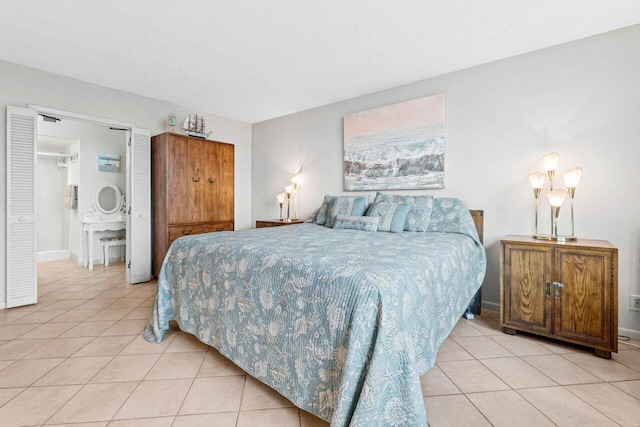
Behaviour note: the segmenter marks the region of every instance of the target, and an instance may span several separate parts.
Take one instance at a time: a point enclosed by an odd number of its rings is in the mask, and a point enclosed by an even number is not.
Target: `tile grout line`
[[[238,425],[240,418],[240,414],[242,406],[242,403],[244,399],[244,394],[246,390],[246,387],[248,379],[248,374],[246,374],[244,380],[241,396],[241,398],[239,404],[238,409],[235,426],[238,427]]]

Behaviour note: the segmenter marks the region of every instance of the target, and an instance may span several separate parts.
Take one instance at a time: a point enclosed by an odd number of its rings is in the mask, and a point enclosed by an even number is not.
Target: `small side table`
[[[276,219],[270,220],[256,220],[256,228],[274,227],[281,226],[285,226],[289,225],[300,224],[305,221],[301,219],[292,219],[288,220],[284,219],[280,220]]]
[[[501,299],[500,314],[503,331],[514,336],[518,330],[593,348],[596,356],[610,360],[611,352],[618,352],[618,249],[606,241],[581,239],[564,243],[552,241],[536,240],[528,236],[512,236],[500,239],[500,281]]]

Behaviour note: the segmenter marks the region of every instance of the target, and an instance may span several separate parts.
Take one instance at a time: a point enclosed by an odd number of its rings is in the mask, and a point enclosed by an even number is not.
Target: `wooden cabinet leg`
[[[505,333],[511,335],[515,335],[517,334],[517,330],[511,328],[503,327],[503,333]]]
[[[611,359],[611,352],[609,351],[597,349],[595,349],[595,354],[598,358],[599,357],[607,359]]]

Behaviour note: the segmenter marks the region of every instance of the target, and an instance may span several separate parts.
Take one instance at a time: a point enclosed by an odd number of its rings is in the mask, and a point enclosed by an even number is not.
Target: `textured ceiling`
[[[173,0],[55,0],[0,0],[0,59],[124,91],[205,111],[246,122],[253,123],[570,41],[640,23],[640,0],[348,0]]]

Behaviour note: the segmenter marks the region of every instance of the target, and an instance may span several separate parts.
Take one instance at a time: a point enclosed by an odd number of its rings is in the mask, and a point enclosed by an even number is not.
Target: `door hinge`
[[[546,281],[545,292],[545,296],[548,297],[550,296],[550,285],[551,285],[550,281]]]
[[[130,269],[131,267],[131,261],[129,261],[127,265],[127,268]]]

